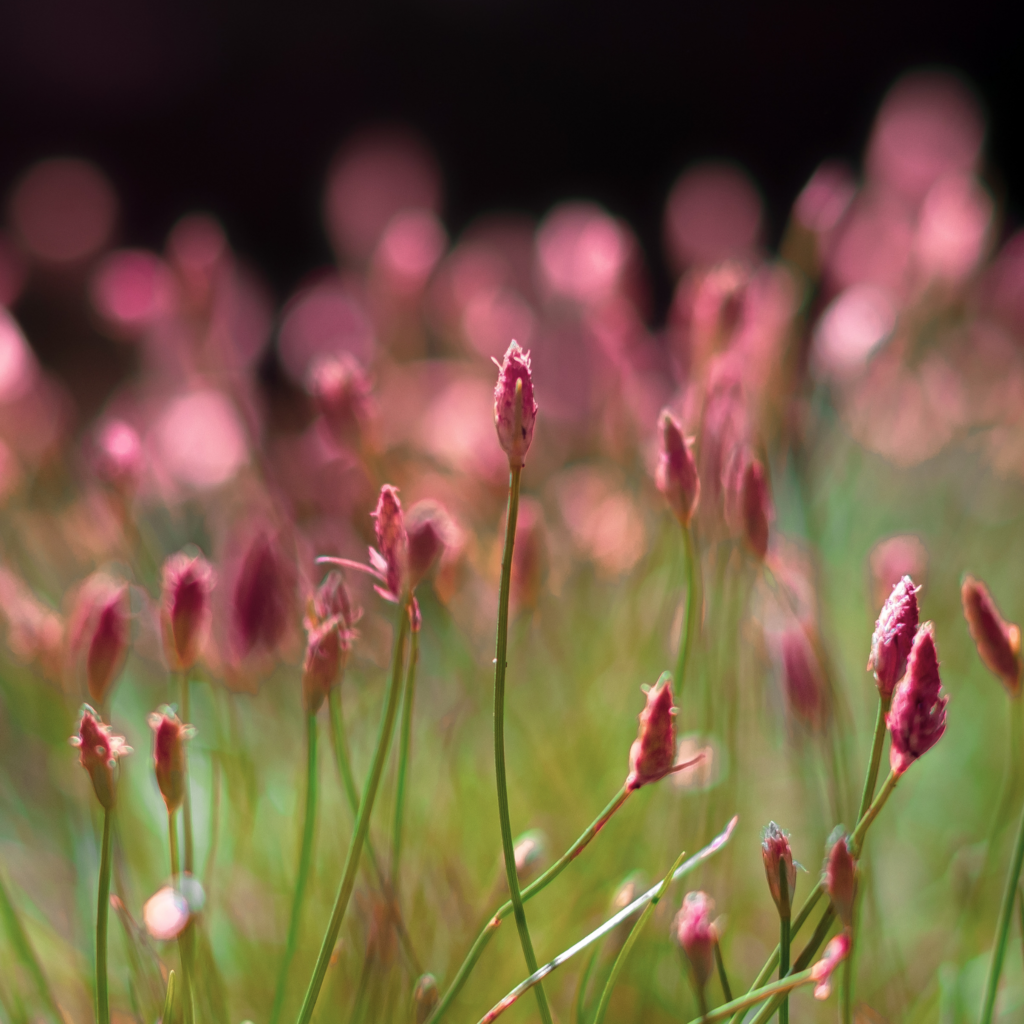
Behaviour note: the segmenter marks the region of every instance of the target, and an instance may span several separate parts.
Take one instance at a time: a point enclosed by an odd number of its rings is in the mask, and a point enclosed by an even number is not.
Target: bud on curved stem
[[[1021,638],[1019,626],[1005,623],[984,584],[968,575],[962,584],[961,593],[964,614],[979,654],[986,667],[1000,679],[1011,698],[1019,697],[1021,692],[1020,650]]]

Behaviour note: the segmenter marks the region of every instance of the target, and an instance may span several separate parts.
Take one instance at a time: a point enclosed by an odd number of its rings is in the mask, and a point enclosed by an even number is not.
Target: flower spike
[[[672,511],[683,526],[688,526],[698,506],[700,495],[700,481],[693,453],[694,438],[685,439],[679,423],[666,408],[660,415],[660,443],[659,456],[655,474],[655,482],[658,489],[665,497]]]
[[[918,590],[910,576],[904,576],[895,586],[882,608],[875,626],[867,669],[874,672],[878,690],[884,700],[891,698],[895,687],[904,674],[919,621],[917,594]]]
[[[945,732],[947,695],[940,695],[941,684],[932,623],[928,622],[918,628],[908,660],[906,674],[894,694],[887,722],[891,736],[890,760],[892,771],[897,775],[902,774],[912,763],[935,745]]]
[[[534,396],[529,352],[523,350],[514,339],[505,354],[503,362],[499,366],[499,374],[494,394],[494,417],[499,443],[508,456],[510,467],[522,467],[532,441],[538,408]]]

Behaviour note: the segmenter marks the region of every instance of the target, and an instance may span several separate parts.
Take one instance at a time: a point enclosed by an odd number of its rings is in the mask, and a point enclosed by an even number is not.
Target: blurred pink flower
[[[222,392],[215,390],[196,390],[177,397],[169,403],[154,425],[154,441],[163,468],[174,482],[188,489],[207,490],[225,484],[248,460],[248,445],[245,429],[233,403]]]
[[[168,266],[156,255],[145,250],[120,250],[105,257],[95,272],[91,284],[92,302],[98,314],[116,333],[128,337],[134,337],[170,313],[175,307],[177,298],[174,277]]]
[[[911,534],[901,534],[880,541],[872,548],[869,557],[874,607],[880,607],[889,596],[893,588],[905,575],[925,583],[927,574],[928,554],[926,547],[918,536]]]
[[[422,291],[447,246],[447,237],[444,227],[435,213],[427,209],[408,209],[399,211],[389,222],[377,246],[373,262],[375,271],[382,279],[388,290],[400,296],[415,295]]]

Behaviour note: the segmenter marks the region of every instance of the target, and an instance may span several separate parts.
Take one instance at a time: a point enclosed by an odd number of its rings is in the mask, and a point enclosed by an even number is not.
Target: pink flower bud
[[[825,880],[828,894],[844,927],[852,927],[853,909],[856,892],[856,864],[849,850],[846,837],[841,835],[830,849],[826,865]]]
[[[438,503],[431,501],[421,501],[411,508],[405,521],[407,540],[409,583],[410,589],[415,589],[443,552],[447,544],[450,531],[449,519],[446,512]]]
[[[1000,679],[1011,697],[1019,697],[1021,690],[1020,659],[1021,636],[1019,627],[1005,622],[998,611],[985,585],[968,575],[962,584],[961,593],[964,614],[979,654],[986,667]]]
[[[359,616],[359,611],[354,611],[341,573],[333,569],[324,579],[310,603],[305,622],[307,633],[307,645],[303,665],[302,683],[304,704],[307,714],[315,714],[339,680],[354,633],[352,626]]]
[[[340,443],[354,448],[357,444],[360,432],[368,418],[369,410],[370,383],[358,362],[349,353],[344,353],[339,357],[329,356],[315,363],[309,379],[309,390],[315,405],[332,437]]]
[[[897,683],[904,674],[919,619],[917,589],[909,576],[904,576],[893,588],[878,617],[872,639],[871,651],[867,668],[874,671],[877,687],[883,699],[890,699]]]
[[[129,424],[121,420],[110,420],[97,435],[94,456],[94,465],[98,477],[112,488],[122,491],[134,490],[142,473],[143,461],[142,445],[137,431]]]
[[[797,620],[782,633],[779,643],[783,680],[788,706],[796,718],[811,730],[821,727],[824,712],[824,698],[825,686],[819,659],[805,630]]]
[[[940,694],[941,685],[932,623],[926,622],[917,630],[907,664],[907,669],[902,681],[895,690],[887,721],[891,736],[890,763],[894,773],[902,774],[912,763],[935,745],[943,734],[946,726],[946,705],[949,697]]]
[[[164,651],[168,665],[175,671],[186,671],[194,665],[200,654],[208,634],[212,617],[210,595],[216,581],[216,575],[209,563],[200,555],[192,556],[182,552],[167,558],[163,567],[161,620]]]
[[[748,548],[762,562],[768,550],[769,532],[769,524],[774,515],[771,497],[763,465],[758,459],[751,459],[745,466],[741,480],[739,496],[743,538]]]
[[[850,947],[850,939],[848,934],[844,932],[832,939],[826,947],[820,960],[811,967],[811,978],[817,983],[814,992],[814,998],[821,1000],[827,999],[831,992],[831,975],[849,953]]]
[[[781,917],[786,918],[790,916],[796,881],[796,866],[794,862],[787,834],[771,821],[764,831],[762,839],[762,856],[770,892]],[[781,892],[780,871],[780,864],[784,864],[787,883],[787,891],[785,895]]]
[[[534,399],[529,352],[525,352],[513,339],[499,367],[499,375],[494,394],[494,419],[500,445],[508,455],[510,467],[522,467],[532,441],[538,407]]]
[[[231,623],[236,651],[243,658],[256,649],[272,651],[277,645],[287,629],[292,597],[292,570],[280,553],[274,540],[269,533],[261,531],[255,534],[244,554],[232,593]]]
[[[717,932],[710,916],[714,909],[714,901],[704,892],[694,891],[686,894],[680,911],[675,920],[677,938],[687,957],[694,985],[698,992],[702,993],[715,968],[714,947],[717,940]]]
[[[321,583],[313,599],[313,611],[317,622],[323,622],[333,618],[344,628],[350,628],[361,616],[361,609],[354,609],[342,573],[336,570],[331,570]],[[308,620],[306,628],[310,628]]]
[[[408,558],[408,538],[404,523],[404,515],[398,495],[398,489],[390,485],[384,485],[381,489],[377,507],[372,515],[375,519],[375,530],[378,542],[378,551],[370,550],[371,563],[384,577],[386,589],[380,591],[382,595],[396,601],[400,598],[407,580]]]
[[[427,973],[418,978],[413,991],[413,1016],[414,1024],[425,1024],[433,1012],[440,999],[438,988],[436,980],[432,974]]]
[[[640,726],[637,738],[631,746],[629,758],[630,771],[626,783],[627,789],[634,790],[645,784],[656,781],[673,769],[675,754],[674,715],[671,673],[662,674],[655,686],[648,692],[646,705],[639,717]]]
[[[171,708],[165,705],[149,716],[148,721],[150,727],[154,732],[154,765],[157,782],[169,813],[175,812],[183,801],[185,793],[185,778],[186,764],[184,742],[194,736],[194,729],[189,725],[183,724]]]
[[[683,526],[688,526],[696,510],[700,495],[700,482],[695,461],[692,453],[693,439],[684,439],[680,426],[668,410],[663,410],[660,417],[661,441],[655,476],[655,482],[658,489],[665,497],[670,507]]]
[[[116,801],[114,770],[119,758],[132,752],[132,748],[128,746],[123,736],[114,735],[110,727],[102,723],[97,714],[90,706],[83,705],[77,732],[70,740],[71,744],[79,749],[81,764],[89,773],[97,799],[106,810],[112,809]]]
[[[88,691],[95,704],[102,705],[113,683],[123,667],[128,648],[130,615],[128,586],[99,572],[89,577],[81,587],[71,617],[69,636],[71,650],[76,653],[85,651],[85,666]]]

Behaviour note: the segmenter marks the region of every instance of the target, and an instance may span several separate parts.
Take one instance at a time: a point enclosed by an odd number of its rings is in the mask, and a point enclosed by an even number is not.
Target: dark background
[[[0,188],[5,190],[27,163],[43,155],[80,154],[96,159],[114,179],[123,203],[121,239],[157,247],[178,215],[189,208],[206,207],[221,216],[235,245],[264,270],[280,298],[310,268],[331,258],[318,218],[325,165],[338,144],[355,128],[383,120],[403,122],[417,128],[438,152],[448,185],[444,217],[455,234],[480,211],[502,206],[541,213],[560,197],[594,197],[632,222],[646,250],[660,306],[669,294],[660,253],[660,217],[666,190],[682,167],[697,157],[732,157],[747,167],[764,190],[773,242],[796,192],[822,157],[838,155],[857,163],[878,101],[900,71],[927,63],[958,68],[974,83],[990,112],[990,174],[1009,195],[1011,220],[1024,200],[1024,148],[1019,111],[1024,88],[1019,29],[995,5],[771,4],[635,2],[605,7],[540,0],[415,0],[403,3],[294,3],[277,7],[196,0],[4,0],[0,5]]]

